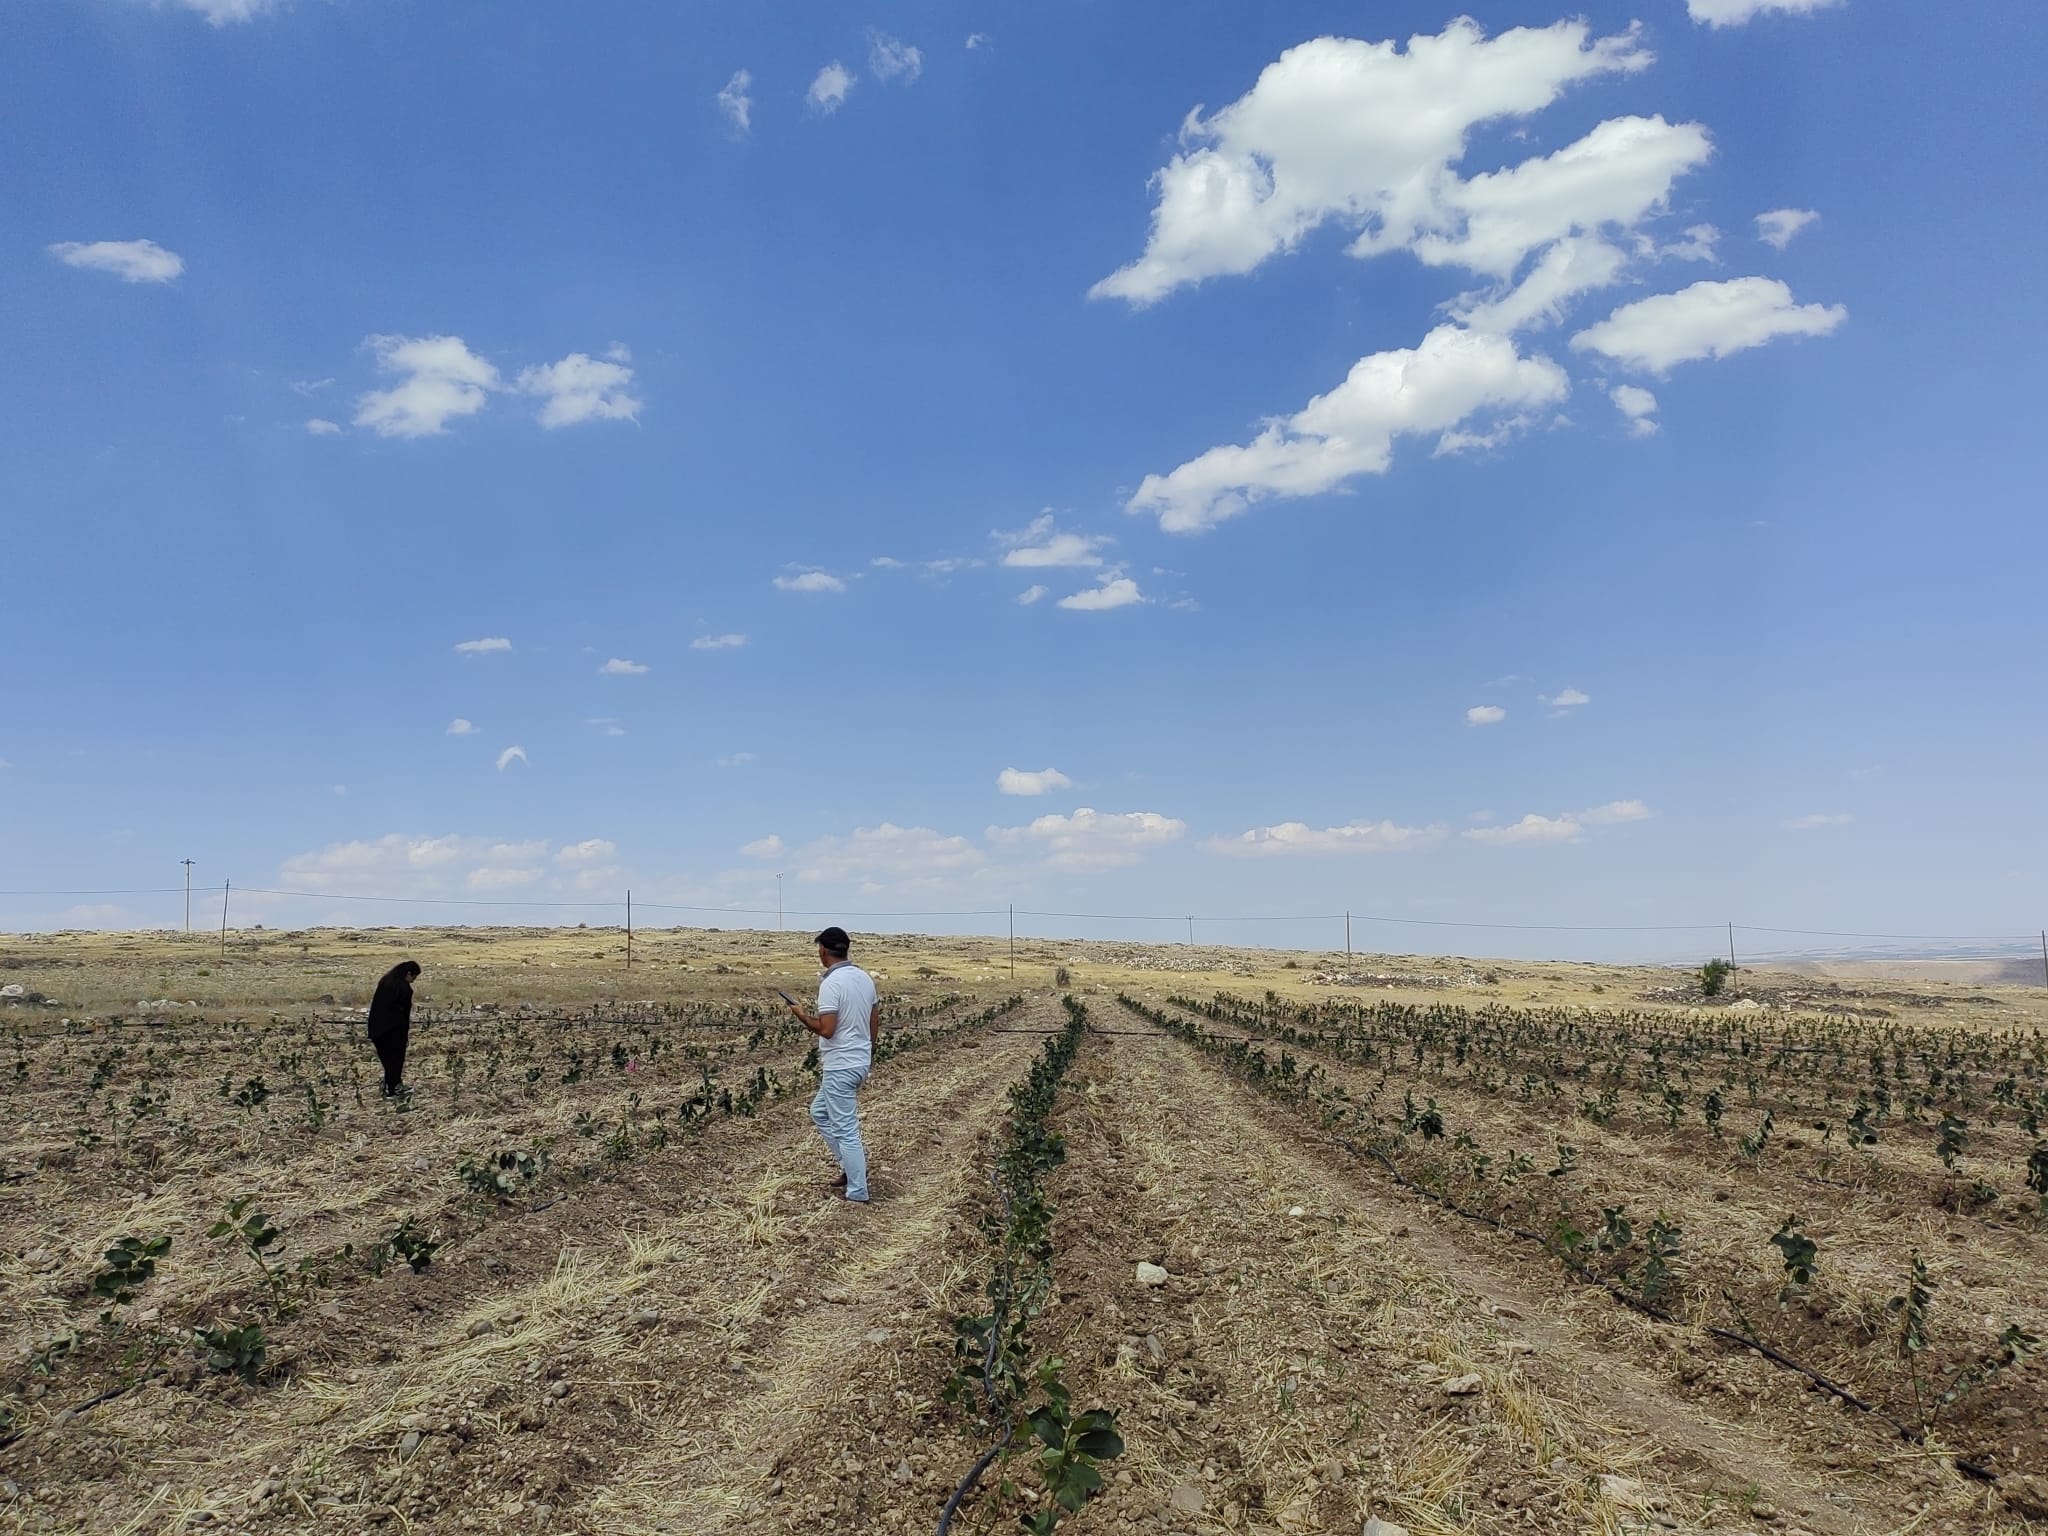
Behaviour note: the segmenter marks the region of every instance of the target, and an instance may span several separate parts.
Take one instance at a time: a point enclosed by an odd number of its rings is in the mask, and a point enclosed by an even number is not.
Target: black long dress
[[[421,970],[417,963],[408,961],[400,964],[384,975],[377,984],[367,1019],[368,1036],[379,1057],[384,1073],[383,1093],[387,1096],[395,1094],[401,1089],[403,1069],[408,1046],[413,1001],[412,982]]]

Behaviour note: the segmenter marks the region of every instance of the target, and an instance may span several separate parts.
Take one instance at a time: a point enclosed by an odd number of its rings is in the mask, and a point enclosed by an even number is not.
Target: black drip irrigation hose
[[[953,1521],[961,1505],[977,1484],[988,1468],[1009,1445],[1015,1434],[1014,1424],[1002,1438],[983,1452],[959,1483],[945,1505],[935,1532],[935,1536],[948,1536]]]
[[[1332,1141],[1354,1155],[1378,1161],[1398,1185],[1464,1218],[1546,1248],[1576,1279],[1605,1291],[1612,1299],[1654,1320],[1678,1327],[1698,1326],[1709,1336],[1754,1352],[1772,1362],[1799,1375],[1846,1405],[1878,1418],[1909,1444],[1924,1445],[1926,1436],[1809,1367],[1746,1334],[1709,1325],[1693,1325],[1627,1291],[1553,1250],[1539,1235],[1495,1217],[1468,1209],[1454,1200],[1413,1181],[1382,1150],[1369,1144],[1362,1147],[1344,1135],[1332,1133]],[[1980,1483],[1997,1484],[1998,1473],[1959,1456],[1949,1458],[1958,1472]]]

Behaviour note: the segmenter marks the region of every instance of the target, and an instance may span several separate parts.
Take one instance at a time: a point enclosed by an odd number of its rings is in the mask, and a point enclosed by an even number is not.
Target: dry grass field
[[[1721,1532],[1893,1536],[2048,1530],[2048,1245],[2040,1215],[2048,1171],[2048,1003],[2042,988],[1880,975],[1742,972],[1733,998],[1705,1004],[1674,970],[1024,940],[957,939],[875,938],[857,949],[885,995],[884,1053],[862,1097],[876,1200],[864,1210],[837,1200],[809,1116],[809,1040],[773,999],[816,978],[804,935],[672,930],[613,930],[413,930],[0,937],[0,1075],[0,1532],[929,1532],[978,1458],[1024,1413],[1071,1395],[1065,1427],[1042,1412],[959,1500],[954,1532]],[[405,956],[423,964],[406,1100],[384,1101],[360,1020],[377,975]],[[1080,1413],[1112,1410],[1123,1450],[1090,1473],[1086,1439]],[[1101,1492],[1066,1514],[1046,1487],[1100,1477]]]

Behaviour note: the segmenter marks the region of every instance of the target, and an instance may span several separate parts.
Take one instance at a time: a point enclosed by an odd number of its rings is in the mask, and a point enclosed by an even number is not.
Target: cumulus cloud
[[[1072,788],[1072,780],[1065,774],[1053,768],[1036,771],[1025,771],[1007,767],[998,774],[997,787],[1001,794],[1019,796],[1040,796],[1053,790]]]
[[[851,883],[866,891],[893,886],[932,887],[985,867],[988,855],[968,838],[940,833],[928,827],[902,827],[886,821],[875,827],[857,829],[847,837],[826,837],[804,846],[794,855],[797,877],[806,882]]]
[[[908,85],[914,82],[921,73],[923,58],[920,50],[882,32],[871,30],[869,34],[869,68],[878,80]]]
[[[740,851],[744,856],[760,858],[773,858],[778,857],[787,851],[787,845],[779,835],[772,834],[743,845]]]
[[[1576,334],[1570,343],[1575,350],[1594,352],[1629,367],[1660,374],[1681,362],[1723,357],[1764,344],[1779,336],[1813,336],[1830,334],[1848,317],[1845,306],[1796,305],[1786,284],[1775,279],[1748,277],[1725,281],[1702,281],[1682,290],[1637,301],[1616,309],[1608,318]]]
[[[1755,218],[1760,240],[1778,250],[1783,251],[1795,237],[1820,217],[1814,210],[1783,208],[1762,213]]]
[[[1643,801],[1626,800],[1552,817],[1532,813],[1511,824],[1496,827],[1482,826],[1468,829],[1461,835],[1472,842],[1497,846],[1539,845],[1578,842],[1588,827],[1619,825],[1648,819],[1653,814]]]
[[[496,768],[501,773],[515,760],[523,765],[528,763],[527,755],[523,746],[513,745],[501,751],[496,760]]]
[[[396,335],[375,335],[365,343],[375,357],[379,371],[399,376],[400,382],[388,389],[359,395],[354,423],[388,437],[414,438],[445,433],[448,421],[476,414],[485,408],[490,393],[503,387],[497,368],[471,351],[459,336],[412,338]]]
[[[1809,14],[1836,4],[1840,0],[1688,0],[1688,14],[1697,23],[1717,28],[1741,25],[1760,15],[1776,13],[1791,14]]]
[[[477,728],[466,718],[457,717],[450,722],[445,731],[446,736],[469,736],[477,733]]]
[[[311,435],[332,435],[341,433],[343,429],[338,423],[322,418],[312,418],[305,421],[304,430]]]
[[[594,717],[585,722],[607,737],[616,738],[625,736],[627,732],[618,722],[615,717]]]
[[[1066,610],[1092,612],[1107,611],[1142,603],[1146,601],[1134,580],[1113,572],[1106,574],[1099,586],[1058,599],[1057,606]]]
[[[651,670],[648,665],[622,658],[612,657],[597,669],[600,675],[613,676],[643,676]]]
[[[747,638],[744,634],[728,633],[729,634],[700,636],[690,641],[690,648],[698,650],[719,650],[743,647],[747,642]]]
[[[1790,830],[1806,831],[1850,824],[1853,818],[1847,814],[1837,814],[1817,813],[1786,820],[1783,825]]]
[[[969,35],[966,40],[965,47],[971,51],[977,51],[991,47],[992,40],[987,33],[976,32]]]
[[[1049,588],[1041,584],[1034,584],[1019,594],[1016,600],[1019,605],[1028,606],[1033,605],[1048,595]]]
[[[743,135],[750,131],[752,99],[749,93],[753,78],[749,70],[743,68],[736,71],[715,97],[718,110],[736,132]]]
[[[1710,223],[1688,227],[1680,240],[1658,247],[1656,253],[1659,259],[1713,262],[1717,259],[1717,248],[1722,232]]]
[[[487,637],[457,643],[454,647],[455,652],[470,656],[496,653],[510,652],[513,645],[507,637]]]
[[[1629,435],[1640,438],[1656,435],[1660,425],[1655,417],[1659,404],[1653,392],[1639,386],[1624,384],[1610,389],[1610,398],[1626,419]]]
[[[994,532],[991,536],[1005,551],[1001,559],[1002,565],[1015,568],[1098,567],[1104,563],[1098,551],[1112,540],[1105,536],[1058,531],[1054,514],[1047,510],[1021,530]]]
[[[837,111],[844,102],[855,84],[854,75],[840,62],[836,60],[823,67],[814,79],[807,93],[807,101],[811,109],[823,115],[829,115]]]
[[[844,580],[827,572],[819,570],[810,570],[793,575],[775,577],[772,584],[779,590],[802,593],[840,593],[846,591],[846,584]]]
[[[1151,812],[1105,813],[1083,807],[1070,815],[1046,814],[1021,827],[988,827],[986,837],[993,846],[1040,851],[1049,867],[1069,871],[1096,871],[1137,864],[1147,852],[1178,840],[1187,831],[1185,822]]]
[[[1421,239],[1506,248],[1518,218],[1555,230],[1560,220],[1540,214],[1555,198],[1522,191],[1527,208],[1515,209],[1516,183],[1491,182],[1470,211],[1447,205],[1447,195],[1470,187],[1453,172],[1475,127],[1536,114],[1577,81],[1643,69],[1652,61],[1634,32],[1593,40],[1583,21],[1511,30],[1489,40],[1475,22],[1460,18],[1436,36],[1414,36],[1403,51],[1396,43],[1322,37],[1290,49],[1263,71],[1251,91],[1209,118],[1192,111],[1180,129],[1181,151],[1152,178],[1157,200],[1144,253],[1094,287],[1092,294],[1145,304],[1210,277],[1247,273],[1328,222],[1359,231],[1350,250],[1359,257],[1414,246]],[[1569,170],[1561,165],[1552,170],[1548,192]],[[1493,232],[1468,228],[1473,211]],[[1426,259],[1449,252],[1435,245]]]
[[[248,22],[274,8],[278,0],[173,0],[179,7],[199,14],[216,28],[235,23]]]
[[[393,833],[377,838],[339,842],[291,857],[283,863],[281,884],[289,888],[336,894],[448,900],[467,896],[488,900],[545,889],[569,894],[614,888],[623,872],[609,861],[615,850],[609,840],[593,839],[554,849],[547,839],[505,839],[457,835],[427,837]]]
[[[106,273],[131,283],[169,283],[182,274],[186,265],[179,255],[147,239],[128,241],[58,242],[46,247],[49,254],[67,265],[81,269]]]
[[[1554,711],[1566,712],[1592,702],[1589,695],[1574,687],[1566,687],[1555,695],[1547,696],[1539,695],[1539,701],[1551,707]]]
[[[1276,857],[1382,853],[1419,849],[1441,840],[1446,833],[1442,826],[1405,827],[1384,819],[1378,822],[1360,822],[1318,829],[1301,822],[1288,822],[1252,829],[1233,837],[1210,838],[1201,845],[1205,851],[1235,857]]]
[[[1485,726],[1498,723],[1506,718],[1506,710],[1502,707],[1490,705],[1469,707],[1465,713],[1465,719],[1468,726]]]
[[[540,397],[545,401],[537,420],[549,430],[595,420],[636,420],[644,401],[630,392],[635,372],[625,361],[631,354],[622,346],[615,346],[606,359],[594,359],[581,352],[573,353],[554,363],[529,367],[519,374],[516,387],[523,394]]]
[[[1166,474],[1147,474],[1127,510],[1155,514],[1163,531],[1182,533],[1201,532],[1265,499],[1316,495],[1334,490],[1356,476],[1386,472],[1397,436],[1445,432],[1484,412],[1515,412],[1560,401],[1570,392],[1566,373],[1546,357],[1520,355],[1511,339],[1445,325],[1433,329],[1416,348],[1379,352],[1360,359],[1340,386],[1314,399],[1291,417],[1271,421],[1251,444],[1215,447]]]

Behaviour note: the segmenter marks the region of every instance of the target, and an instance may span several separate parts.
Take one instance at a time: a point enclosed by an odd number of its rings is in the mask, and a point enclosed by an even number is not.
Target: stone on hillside
[[[1160,1286],[1165,1284],[1170,1277],[1167,1270],[1156,1264],[1141,1261],[1136,1265],[1135,1276],[1139,1283],[1149,1286]]]

